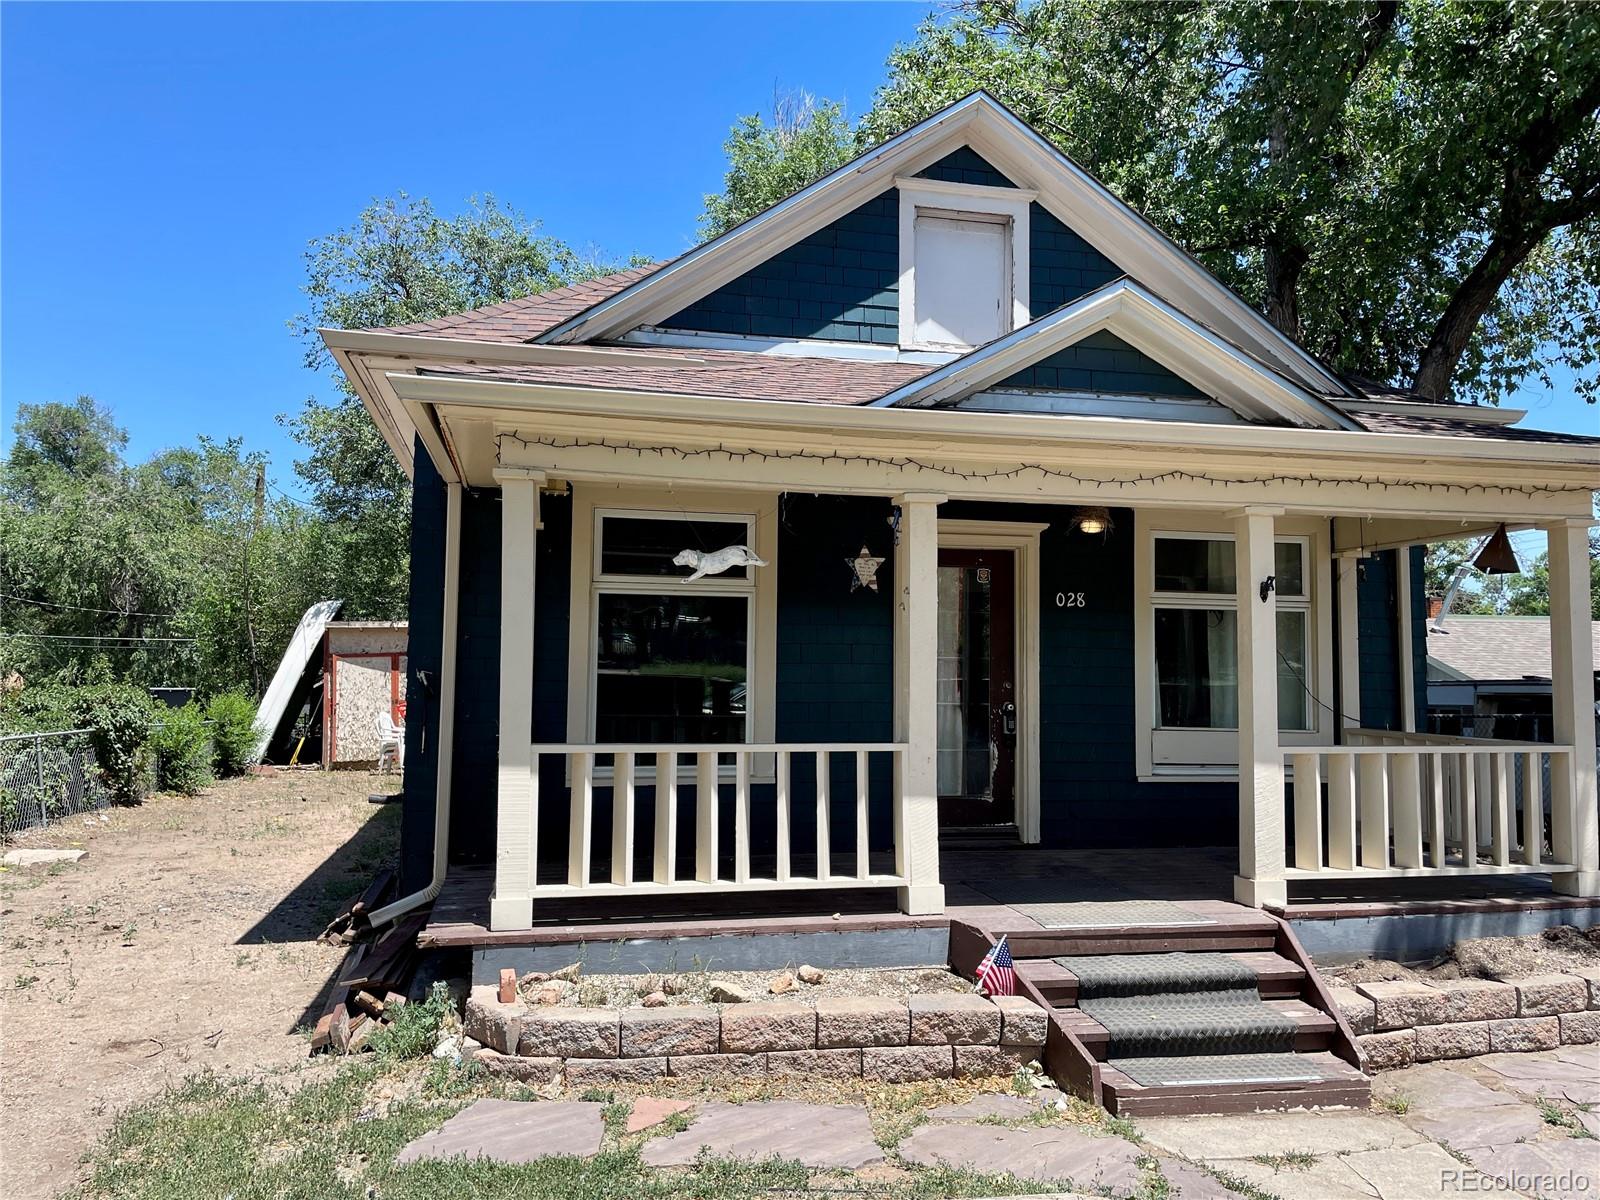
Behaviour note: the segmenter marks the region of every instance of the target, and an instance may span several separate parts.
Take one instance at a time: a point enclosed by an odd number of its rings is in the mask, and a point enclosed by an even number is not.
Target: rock
[[[9,867],[19,867],[60,863],[75,863],[81,861],[88,851],[81,849],[18,848],[5,852],[0,862]]]
[[[963,994],[920,994],[909,997],[911,1043],[919,1045],[950,1045],[999,1044],[1002,1022],[1001,1011],[985,997]]]
[[[798,985],[794,974],[787,972],[783,972],[772,979],[769,984],[768,991],[772,994],[783,994],[794,990]]]
[[[954,1050],[954,1073],[957,1078],[969,1078],[999,1076],[1010,1077],[1018,1070],[1037,1060],[1039,1049],[1034,1046],[955,1045]]]
[[[861,1049],[837,1048],[836,1049],[779,1051],[767,1054],[768,1074],[775,1077],[796,1077],[810,1079],[837,1079],[860,1078],[862,1074],[862,1053]]]
[[[685,984],[681,977],[675,976],[669,976],[661,979],[660,984],[660,990],[669,996],[681,994],[685,991]]]
[[[811,1007],[802,1004],[780,1001],[767,1001],[744,1004],[721,1013],[721,1048],[723,1052],[744,1053],[812,1049],[817,1045],[817,1014]]]
[[[582,967],[582,962],[574,962],[552,973],[551,978],[565,982],[575,982],[581,973]]]
[[[478,1050],[483,1048],[481,1043],[469,1036],[462,1035],[460,1048],[462,1056],[473,1056]]]
[[[682,1005],[648,1009],[625,1009],[621,1015],[621,1053],[623,1057],[673,1056],[718,1053],[721,1023],[718,1009],[704,1005]]]
[[[1517,1017],[1545,1017],[1564,1013],[1581,1012],[1588,1006],[1588,981],[1573,976],[1560,974],[1549,974],[1513,981],[1518,1003]]]
[[[1600,1011],[1589,1011],[1581,1013],[1564,1013],[1559,1018],[1559,1035],[1562,1044],[1588,1044],[1600,1042]]]
[[[1330,984],[1329,995],[1349,1025],[1352,1033],[1358,1036],[1375,1032],[1375,1002],[1352,988]]]
[[[624,1059],[569,1059],[565,1066],[565,1080],[569,1088],[579,1088],[601,1084],[627,1083],[632,1084],[647,1083],[667,1077],[667,1059],[663,1057]]]
[[[954,1068],[952,1047],[946,1046],[905,1046],[898,1047],[867,1048],[862,1051],[863,1074],[866,1078],[886,1083],[903,1083],[951,1077]]]
[[[711,1002],[725,1004],[741,1004],[749,1002],[749,993],[743,988],[729,981],[723,980],[714,980],[709,984],[708,995]]]
[[[999,1009],[1002,1017],[1001,1044],[1009,1046],[1025,1046],[1036,1047],[1044,1045],[1048,1030],[1048,1017],[1044,1010],[1027,997],[1012,995],[991,998],[993,1005]]]
[[[1490,1023],[1490,1044],[1492,1052],[1551,1050],[1560,1044],[1560,1029],[1559,1018],[1555,1016],[1495,1021]]]
[[[665,1006],[669,1003],[666,994],[658,990],[645,995],[641,1000],[641,1005],[646,1008],[656,1008]]]
[[[620,1014],[614,1009],[563,1007],[528,1015],[516,1048],[517,1053],[528,1056],[550,1056],[570,1058],[615,1058],[619,1052]]]
[[[1379,1032],[1407,1029],[1420,1024],[1433,1023],[1440,997],[1437,992],[1426,984],[1410,981],[1381,981],[1357,984],[1357,990],[1375,1002],[1375,1028]]]
[[[546,987],[539,990],[533,998],[533,1002],[541,1006],[552,1006],[560,1004],[562,994],[560,990],[552,987]]]
[[[825,974],[822,970],[809,964],[802,964],[795,973],[800,982],[810,985],[818,985],[824,982]]]
[[[1361,1051],[1366,1061],[1366,1066],[1372,1070],[1386,1070],[1410,1066],[1415,1060],[1416,1033],[1412,1028],[1403,1030],[1370,1034],[1362,1036],[1357,1039]]]
[[[1490,1027],[1487,1022],[1475,1021],[1417,1027],[1416,1033],[1415,1061],[1420,1062],[1470,1057],[1490,1053]]]
[[[662,987],[661,980],[653,974],[644,977],[636,987],[635,994],[642,998],[661,991]]]
[[[822,997],[817,1002],[817,1045],[822,1048],[884,1046],[905,1046],[909,1040],[909,1011],[904,1002],[887,998],[863,997]]]
[[[659,1124],[677,1113],[692,1109],[695,1104],[691,1101],[648,1096],[641,1096],[634,1100],[626,1125],[626,1133],[633,1134]]]
[[[608,1003],[609,997],[604,987],[598,984],[586,983],[580,985],[578,989],[578,1002],[581,1007],[594,1008],[603,1007]]]
[[[670,1076],[694,1079],[763,1078],[767,1072],[767,1054],[727,1054],[719,1053],[701,1055],[669,1056],[668,1067]]]
[[[520,987],[528,987],[549,982],[551,978],[548,972],[535,971],[522,975],[518,981]]]
[[[441,1037],[432,1052],[432,1058],[443,1060],[454,1060],[459,1061],[464,1052],[462,1046],[456,1037],[447,1035]]]

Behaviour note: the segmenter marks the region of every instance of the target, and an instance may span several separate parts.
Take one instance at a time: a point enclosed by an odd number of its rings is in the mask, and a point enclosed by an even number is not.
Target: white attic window
[[[900,194],[900,344],[904,349],[961,350],[985,344],[1029,321],[1028,270],[1029,204],[1034,194],[1030,191],[905,178],[897,180]]]

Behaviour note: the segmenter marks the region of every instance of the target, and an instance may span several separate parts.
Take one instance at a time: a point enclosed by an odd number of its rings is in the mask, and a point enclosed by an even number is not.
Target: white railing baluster
[[[869,805],[868,760],[867,752],[858,750],[855,755],[857,792],[855,829],[856,837],[855,854],[857,879],[866,879],[869,874]]]
[[[696,813],[696,845],[695,849],[696,879],[701,882],[712,882],[717,879],[718,863],[718,808],[717,753],[703,751],[697,754]]]
[[[654,852],[654,883],[668,885],[674,883],[677,833],[677,753],[672,751],[660,751],[656,756]]]
[[[816,817],[817,861],[815,877],[819,881],[832,879],[831,855],[830,770],[830,756],[828,750],[818,750],[815,755],[816,765]]]
[[[780,883],[791,879],[790,809],[790,752],[781,750],[775,756],[774,778],[775,788],[776,853],[777,857],[775,876]]]
[[[1361,755],[1359,764],[1360,798],[1360,831],[1361,867],[1369,869],[1387,869],[1389,865],[1389,827],[1388,780],[1385,754]]]
[[[1473,867],[1477,864],[1478,844],[1478,798],[1479,756],[1462,756],[1460,767],[1460,795],[1462,850],[1462,866]]]
[[[1423,867],[1422,847],[1420,771],[1420,756],[1412,754],[1397,754],[1389,758],[1393,782],[1391,802],[1394,848],[1394,864],[1398,867]]]
[[[734,876],[736,882],[747,883],[750,878],[750,819],[749,815],[750,789],[750,755],[742,750],[735,752],[735,779],[734,846],[735,865]]]
[[[1293,758],[1294,778],[1293,782],[1295,825],[1295,867],[1305,870],[1319,870],[1322,865],[1321,753],[1296,753]]]
[[[1503,752],[1490,755],[1489,776],[1491,782],[1492,850],[1491,860],[1499,867],[1511,863],[1513,832],[1511,779],[1508,769],[1508,758]]]
[[[613,884],[625,886],[633,882],[634,816],[634,755],[630,752],[619,752],[614,755],[612,820],[611,879]]]
[[[1542,859],[1544,837],[1542,755],[1536,751],[1522,755],[1523,769],[1523,780],[1522,861],[1529,866],[1538,866]]]
[[[1490,757],[1486,754],[1472,755],[1474,774],[1474,793],[1476,801],[1475,828],[1478,839],[1475,850],[1492,850],[1492,840],[1495,816],[1494,809],[1494,791]]]
[[[1328,866],[1345,872],[1357,867],[1357,839],[1355,755],[1329,752],[1329,831]]]
[[[1446,780],[1445,776],[1446,760],[1444,755],[1432,754],[1429,758],[1427,793],[1430,815],[1430,867],[1439,868],[1446,866],[1447,840],[1445,805]]]
[[[593,757],[591,753],[579,752],[571,757],[570,817],[568,859],[568,886],[576,888],[586,888],[589,884],[591,845],[591,824],[593,789]]]

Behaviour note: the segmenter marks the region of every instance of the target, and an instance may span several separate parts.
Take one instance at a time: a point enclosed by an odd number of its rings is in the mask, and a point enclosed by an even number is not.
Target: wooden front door
[[[1018,725],[1015,638],[1015,552],[1008,550],[940,549],[938,573],[938,757],[939,819],[942,826],[994,826],[1015,823],[1015,761]]]

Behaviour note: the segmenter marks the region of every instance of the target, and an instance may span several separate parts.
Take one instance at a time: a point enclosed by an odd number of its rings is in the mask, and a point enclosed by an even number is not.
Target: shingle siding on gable
[[[891,344],[898,342],[898,193],[892,188],[661,323],[666,328],[782,338],[810,338]]]
[[[1100,330],[1007,378],[996,388],[1025,388],[1190,397],[1204,397],[1203,392],[1110,332]]]
[[[1037,202],[1030,206],[1030,315],[1036,319],[1124,275],[1123,271]]]
[[[918,173],[916,177],[946,182],[998,187],[1015,188],[1016,184],[969,146],[962,146]]]

